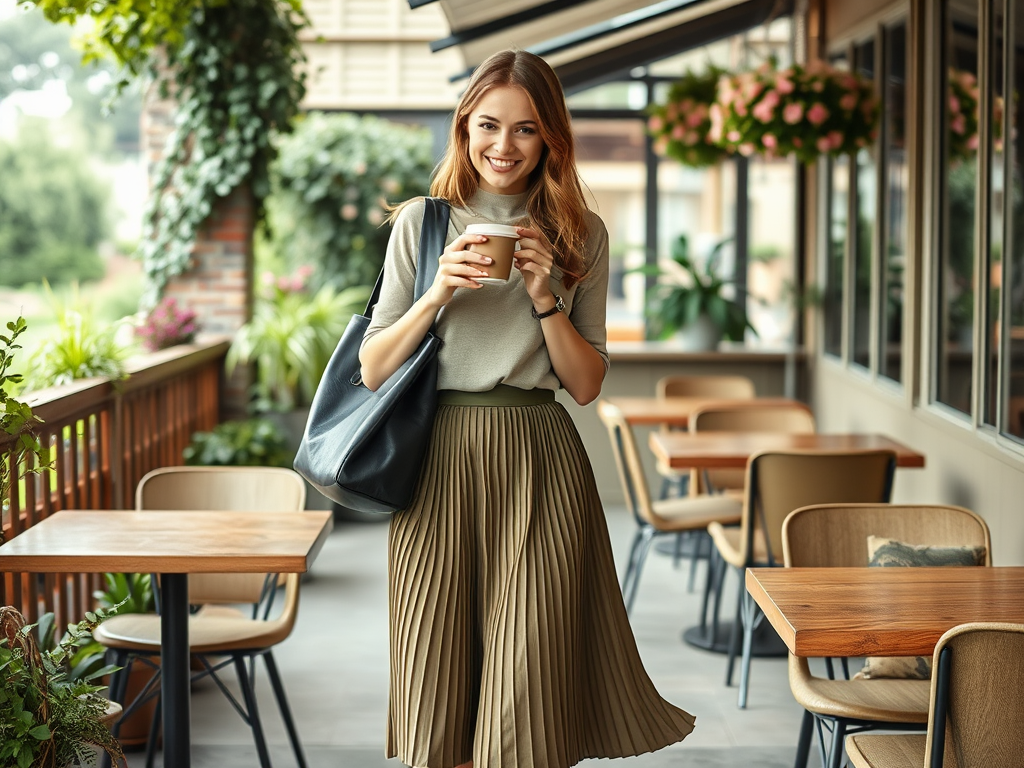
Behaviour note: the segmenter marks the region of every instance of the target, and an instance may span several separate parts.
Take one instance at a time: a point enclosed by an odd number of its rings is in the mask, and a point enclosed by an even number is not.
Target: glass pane
[[[796,227],[788,223],[795,221],[795,164],[788,160],[772,160],[752,158],[749,167],[749,245],[747,275],[748,300],[746,307],[750,321],[758,335],[746,338],[749,345],[774,348],[791,343],[796,310],[791,296],[795,272],[794,256]]]
[[[895,381],[901,381],[902,363],[902,328],[907,231],[907,205],[909,178],[905,139],[906,117],[906,25],[902,23],[885,30],[886,72],[883,97],[884,175],[884,238],[885,246],[882,256],[881,288],[882,306],[881,340],[879,362],[879,374]]]
[[[1012,38],[1008,33],[1006,50],[1014,52],[1010,66],[1011,81],[1005,84],[1003,91],[1007,103],[1004,139],[1005,150],[1010,154],[1009,165],[1013,183],[1003,185],[1010,200],[1008,210],[1012,211],[1004,250],[1008,255],[1005,274],[1006,286],[1010,331],[1006,340],[1008,385],[1006,389],[1005,405],[1007,409],[1005,427],[1006,433],[1024,439],[1024,167],[1024,136],[1021,127],[1024,123],[1024,104],[1021,93],[1024,83],[1024,9],[1018,1],[1009,3],[1011,14],[1007,28],[1012,30]]]
[[[974,270],[975,198],[977,184],[978,24],[978,8],[976,3],[946,0],[945,47],[946,53],[943,161],[944,169],[941,261],[938,282],[938,314],[935,383],[937,400],[965,413],[970,413],[972,396],[973,332],[974,297],[976,286]]]
[[[845,279],[844,270],[848,220],[850,165],[849,155],[835,157],[829,164],[829,199],[828,250],[825,271],[823,304],[824,320],[824,348],[826,353],[838,357],[842,355],[843,298]]]
[[[982,416],[983,423],[995,426],[998,417],[999,367],[999,317],[1002,257],[1004,242],[1004,208],[1006,204],[1002,121],[1003,103],[1005,94],[1004,71],[1005,60],[1004,41],[1004,17],[1003,0],[989,0],[991,11],[991,37],[989,46],[991,95],[988,112],[991,153],[991,166],[987,181],[989,197],[989,239],[988,264],[989,302],[985,328],[984,360],[988,361],[984,375],[985,399]]]
[[[872,276],[874,235],[877,218],[877,170],[874,148],[865,148],[856,152],[856,229],[853,242],[854,276],[852,322],[852,362],[867,367],[870,361],[871,280]],[[873,80],[875,73],[875,42],[871,40],[855,48],[855,68],[865,79]]]

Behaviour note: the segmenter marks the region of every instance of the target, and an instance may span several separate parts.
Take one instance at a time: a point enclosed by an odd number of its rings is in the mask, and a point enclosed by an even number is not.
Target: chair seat
[[[931,681],[903,679],[847,680],[832,680],[811,676],[807,661],[791,654],[789,658],[789,681],[794,698],[806,709],[814,714],[852,719],[897,723],[927,723]]]
[[[199,613],[190,617],[189,626],[190,653],[208,654],[269,647],[283,641],[288,635],[289,628],[284,622],[255,620],[212,612],[208,614]],[[161,645],[161,627],[160,616],[156,614],[125,614],[108,618],[93,633],[94,638],[104,646],[129,651],[158,653]]]
[[[702,495],[693,497],[673,498],[652,502],[652,510],[663,520],[655,527],[660,531],[681,531],[704,530],[713,522],[735,525],[739,523],[742,511],[742,503],[735,499],[719,495]]]
[[[710,523],[707,528],[715,545],[725,562],[737,568],[743,569],[748,565],[743,554],[742,540],[743,532],[740,527],[728,527],[720,523]],[[762,530],[754,530],[754,546],[753,561],[759,563],[768,563],[768,551]]]
[[[921,768],[925,761],[927,734],[857,734],[846,737],[846,750],[850,763],[857,768]]]

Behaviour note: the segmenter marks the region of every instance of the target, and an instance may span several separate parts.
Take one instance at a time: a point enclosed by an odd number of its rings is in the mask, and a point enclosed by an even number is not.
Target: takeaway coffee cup
[[[467,249],[490,257],[494,260],[490,265],[475,265],[488,273],[486,277],[473,278],[476,282],[502,284],[509,279],[513,263],[513,256],[518,240],[518,234],[515,227],[495,224],[475,224],[467,226],[465,234],[486,235],[488,240],[481,243],[472,243]]]

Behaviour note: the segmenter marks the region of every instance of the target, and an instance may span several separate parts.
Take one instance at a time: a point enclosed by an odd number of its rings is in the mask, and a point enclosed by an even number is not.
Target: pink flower
[[[682,141],[688,146],[692,146],[698,143],[699,137],[698,133],[694,131],[688,131]]]
[[[681,124],[677,124],[673,129],[671,133],[672,138],[677,140],[681,140],[686,131],[685,126]]]
[[[784,95],[791,93],[794,89],[793,82],[780,74],[780,75],[776,77],[775,84],[775,89],[780,93]]]
[[[750,156],[754,154],[755,150],[754,144],[748,142],[744,142],[739,145],[738,150],[741,155],[746,156]]]
[[[664,129],[665,123],[664,119],[659,115],[652,115],[648,121],[648,129],[653,133],[659,133]]]
[[[690,113],[687,117],[685,121],[687,127],[694,128],[700,125],[704,120],[706,116],[703,110],[698,109]]]
[[[979,143],[979,138],[978,134],[973,134],[967,139],[966,143],[966,147],[970,150],[974,151],[978,149]]]
[[[961,107],[960,100],[953,94],[949,94],[949,108],[951,112],[955,113],[960,111]]]
[[[755,118],[763,123],[767,123],[772,121],[774,117],[774,107],[765,99],[754,106],[752,113]]]
[[[822,103],[814,103],[807,111],[806,116],[809,122],[816,126],[821,125],[829,116],[829,111]]]
[[[765,147],[771,150],[775,149],[778,145],[778,141],[775,135],[770,133],[766,133],[762,138],[762,142]]]
[[[737,130],[733,130],[726,133],[726,138],[729,142],[736,143],[740,142],[742,138],[742,134]]]
[[[846,111],[852,111],[856,108],[858,100],[858,94],[855,92],[849,92],[839,99],[839,106]]]
[[[783,119],[787,124],[794,125],[801,121],[804,112],[802,104],[794,102],[785,106],[783,110]]]
[[[711,125],[709,133],[709,137],[716,143],[721,141],[723,132],[724,120],[721,107],[717,102],[711,105],[709,113]]]
[[[848,74],[840,78],[840,84],[843,89],[848,90],[856,90],[859,84],[857,78],[852,75]]]
[[[736,114],[741,117],[745,117],[748,111],[746,102],[745,102],[739,98],[736,98],[733,103],[733,108]]]
[[[662,136],[654,142],[653,149],[656,154],[664,156],[666,153],[668,147],[669,141],[667,137]]]
[[[840,148],[844,141],[844,134],[837,130],[836,131],[832,131],[827,134],[827,138],[831,149],[835,150]]]
[[[963,114],[957,114],[950,122],[950,130],[959,135],[964,135],[966,128],[966,121]]]
[[[794,137],[790,140],[794,147],[798,148],[802,148],[803,142],[800,137]]]
[[[819,152],[824,153],[828,152],[832,148],[827,137],[821,137],[817,139],[817,140],[815,145]]]

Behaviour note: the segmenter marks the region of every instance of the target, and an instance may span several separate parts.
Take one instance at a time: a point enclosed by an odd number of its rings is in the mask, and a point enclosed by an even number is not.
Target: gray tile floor
[[[388,670],[386,563],[386,523],[338,523],[304,584],[298,623],[291,637],[275,651],[311,768],[395,768],[400,763],[383,759]],[[640,650],[648,671],[664,697],[696,715],[696,730],[683,742],[655,753],[621,761],[622,768],[664,768],[668,766],[779,768],[791,766],[802,712],[789,693],[785,658],[754,659],[749,706],[743,712],[736,707],[736,688],[724,687],[725,658],[681,643],[680,631],[696,622],[700,601],[699,591],[687,592],[688,567],[674,569],[670,557],[652,553],[644,572],[632,621]],[[193,687],[193,767],[198,768],[250,768],[258,763],[249,731],[211,683],[200,683]],[[260,689],[260,701],[275,768],[289,768],[295,764],[269,688]],[[618,563],[622,564],[635,524],[622,508],[610,508],[606,513]],[[730,574],[725,605],[733,606],[736,584]],[[145,764],[141,752],[128,754],[132,767]],[[582,766],[608,765],[592,760]]]

